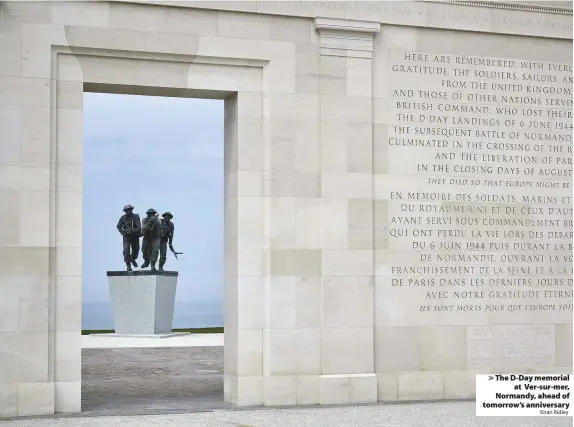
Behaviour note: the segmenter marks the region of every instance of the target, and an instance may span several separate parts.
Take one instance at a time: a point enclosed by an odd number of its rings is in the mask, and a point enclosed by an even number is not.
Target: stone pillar
[[[321,180],[322,215],[321,226],[322,240],[321,263],[322,339],[321,404],[376,402],[377,398],[377,381],[374,368],[374,329],[373,262],[374,258],[372,157],[372,57],[374,36],[380,29],[380,23],[316,17],[315,27],[319,34],[320,58],[319,78],[320,92]]]
[[[81,211],[81,191],[56,192],[56,182],[66,181],[66,171],[81,162],[81,144],[79,145],[78,162],[68,156],[65,162],[69,168],[56,170],[56,165],[66,148],[54,150],[56,137],[65,142],[67,135],[56,135],[56,125],[68,120],[80,119],[79,138],[81,142],[81,97],[76,105],[56,102],[57,86],[52,76],[51,45],[66,45],[64,27],[56,25],[36,25],[32,16],[51,16],[51,2],[26,4],[2,2],[0,6],[0,127],[2,134],[0,145],[0,206],[8,208],[1,214],[0,249],[0,367],[0,417],[42,415],[80,409],[80,353],[81,255],[81,215],[78,229],[71,215],[79,205]],[[68,184],[81,185],[81,178],[74,177]],[[61,205],[67,206],[65,211],[56,212]]]
[[[271,68],[266,69],[264,106],[265,128],[265,166],[264,192],[267,196],[267,229],[269,249],[265,253],[264,263],[266,274],[264,285],[265,304],[263,340],[263,369],[264,387],[263,404],[269,406],[319,403],[319,382],[321,361],[320,298],[320,241],[318,231],[320,224],[319,214],[321,205],[320,192],[319,99],[316,91],[317,75],[316,64],[318,53],[317,45],[301,38],[297,44],[292,44],[288,53]],[[312,29],[309,21],[309,34]]]
[[[225,253],[224,338],[225,342],[224,363],[224,401],[237,405],[262,405],[263,384],[262,371],[263,346],[262,342],[264,297],[263,292],[263,254],[266,244],[264,223],[265,215],[262,188],[263,165],[262,144],[262,97],[259,91],[237,93],[225,100],[225,158]]]

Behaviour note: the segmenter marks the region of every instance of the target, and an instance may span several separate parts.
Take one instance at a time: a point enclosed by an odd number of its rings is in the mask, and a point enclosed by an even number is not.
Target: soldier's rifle
[[[183,254],[183,252],[179,252],[175,251],[175,248],[174,250],[173,245],[169,244],[170,251],[172,252],[176,259],[178,259],[178,255]]]
[[[176,252],[173,247],[174,246],[170,245],[170,249],[171,251],[174,255],[176,259],[178,259],[178,255],[181,254],[183,254],[183,252]]]

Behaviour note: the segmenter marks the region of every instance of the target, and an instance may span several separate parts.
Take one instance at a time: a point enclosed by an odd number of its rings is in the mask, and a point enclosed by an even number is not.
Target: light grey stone
[[[556,366],[567,367],[572,367],[572,360],[573,362],[572,351],[573,347],[572,342],[573,333],[572,332],[572,324],[565,323],[567,324],[557,324],[555,327],[555,336],[556,348],[555,352],[556,356]]]
[[[334,328],[373,327],[373,287],[372,278],[368,276],[323,276],[322,291],[322,298],[323,328]]]
[[[295,43],[311,43],[315,36],[312,22],[307,19],[299,18],[289,18],[282,16],[270,16],[270,28],[269,39],[273,41],[281,41]]]
[[[378,391],[377,386],[377,375],[370,373],[372,374],[356,374],[350,375],[350,403],[373,403],[377,402],[377,395]]]
[[[8,21],[25,22],[33,22],[37,23],[50,22],[52,9],[51,4],[37,3],[29,3],[11,2],[3,5],[3,19]]]
[[[256,406],[261,405],[265,402],[265,397],[263,377],[259,376],[241,376],[237,378],[237,390],[236,405],[241,406]]]
[[[284,376],[270,376],[264,377],[265,406],[294,406],[297,402],[297,376]]]
[[[75,381],[71,382],[58,382],[54,383],[54,413],[76,413],[81,412],[81,381]]]
[[[237,328],[260,329],[264,328],[265,304],[265,295],[264,278],[260,276],[240,276],[236,278],[238,290],[237,301]]]
[[[18,415],[18,383],[9,383],[7,384],[0,384],[0,417],[14,417]]]
[[[218,427],[224,425],[253,425],[254,420],[261,425],[279,427],[287,426],[310,425],[321,427],[329,427],[335,425],[356,425],[358,421],[362,427],[392,427],[400,425],[414,425],[422,423],[426,425],[441,423],[454,427],[536,427],[541,421],[534,417],[502,417],[494,419],[475,417],[475,402],[461,401],[458,402],[432,402],[405,403],[392,405],[384,404],[358,405],[324,408],[319,407],[295,408],[286,411],[285,408],[270,408],[263,410],[256,408],[244,408],[240,410],[222,409],[218,406],[213,409],[182,413],[166,413],[161,410],[151,414],[147,410],[145,415],[129,415],[120,414],[97,416],[87,416],[80,419],[76,417],[62,417],[57,420],[58,425],[65,427],[77,426],[79,421],[82,426],[90,427],[101,426],[103,422],[110,427],[125,426],[151,427],[158,425],[181,425],[203,427]],[[50,417],[35,419],[26,419],[8,420],[3,423],[9,427],[34,427],[54,425],[54,419]],[[544,422],[546,427],[569,427],[572,423],[568,417],[547,417]]]
[[[188,332],[171,332],[169,333],[147,334],[132,334],[112,333],[108,333],[94,334],[94,338],[98,339],[101,338],[108,338],[112,337],[125,338],[141,338],[145,339],[149,338],[154,339],[162,339],[183,336],[191,334]]]
[[[513,369],[538,368],[555,366],[555,325],[493,325],[489,326],[467,326],[467,369]]]
[[[301,375],[297,377],[297,405],[308,405],[319,404],[321,399],[321,376],[317,375]]]
[[[321,404],[348,404],[350,401],[350,380],[348,375],[321,375]]]
[[[49,272],[49,250],[47,247],[15,246],[0,246],[0,268],[8,275],[41,275]]]
[[[354,373],[361,374],[374,372],[373,329],[366,327],[361,328],[323,328],[322,339],[322,359],[323,373],[331,375],[336,374],[349,374]]]
[[[474,399],[476,396],[476,375],[486,374],[489,372],[483,371],[461,370],[462,371],[449,370],[444,374],[445,388],[445,399]]]
[[[49,327],[49,300],[26,300],[20,299],[19,310],[18,330],[22,332],[47,332]]]
[[[398,397],[398,378],[397,374],[387,373],[377,373],[377,392],[378,390],[377,399],[380,402],[393,402],[397,401]]]
[[[348,404],[358,402],[473,398],[475,374],[499,369],[535,372],[567,372],[572,369],[571,239],[571,202],[572,10],[554,2],[473,2],[255,2],[159,2],[1,2],[0,13],[0,205],[17,206],[0,214],[0,367],[0,415],[37,415],[80,410],[81,357],[80,352],[82,256],[83,91],[224,99],[225,251],[225,401],[237,405]],[[518,154],[508,142],[538,147],[523,153],[537,158],[532,175],[527,165],[513,162],[514,173],[503,157]],[[161,309],[157,299],[164,293],[142,292],[139,308]],[[470,136],[421,135],[420,129],[469,130]],[[412,146],[412,140],[445,139],[446,147]],[[171,306],[176,285],[155,283],[142,286],[173,291],[164,303]],[[500,286],[508,278],[534,281],[524,288]],[[477,165],[497,168],[489,175],[457,168]],[[419,267],[461,269],[445,276]],[[533,227],[503,225],[513,220],[535,220]],[[504,295],[510,289],[540,292],[534,296]],[[487,262],[458,257],[477,254],[495,257]],[[442,75],[418,70],[416,66],[445,68]],[[171,328],[172,311],[164,322],[165,337]],[[527,247],[532,241],[548,245],[537,251]],[[508,91],[520,96],[508,102],[501,99]],[[450,237],[449,232],[466,231],[464,239]],[[552,169],[547,176],[537,175],[536,168]],[[455,221],[475,219],[480,223],[463,225]],[[481,141],[499,148],[475,148]],[[430,200],[436,193],[453,200]],[[531,258],[535,252],[546,257],[543,262]],[[495,308],[522,305],[512,311]],[[481,223],[484,216],[495,225]]]
[[[425,327],[420,330],[421,346],[421,366],[423,370],[428,371],[462,370],[467,368],[466,359],[466,328],[463,326],[439,326],[435,327]]]
[[[0,303],[0,332],[18,332],[19,328],[19,311],[18,296],[15,291],[13,294],[8,297],[4,298]],[[3,287],[7,289],[8,285]]]
[[[320,375],[322,363],[321,358],[322,347],[321,344],[321,329],[317,328],[311,329],[294,328],[290,329],[272,329],[265,332],[265,347],[270,357],[268,364],[271,375]]]
[[[321,273],[321,250],[308,250],[300,249],[298,250],[271,250],[271,271],[274,276],[319,276]]]
[[[43,415],[54,414],[54,384],[50,382],[44,382],[42,383],[20,383],[18,386],[18,416]]]
[[[321,259],[322,265],[321,270],[324,275],[331,276],[371,276],[373,273],[373,265],[372,252],[368,250],[323,250]]]
[[[372,173],[373,157],[373,146],[372,123],[359,123],[349,122],[347,125],[347,171],[350,173]]]
[[[54,380],[57,382],[76,382],[81,381],[81,333],[78,331],[59,331],[54,334]]]
[[[125,274],[119,275],[112,275],[108,274],[108,278],[112,305],[114,316],[115,332],[119,334],[166,334],[171,332],[173,319],[173,313],[177,283],[177,273],[173,275],[160,274],[136,275]]]
[[[21,75],[22,51],[21,45],[22,35],[22,24],[15,22],[3,22],[2,28],[0,28],[0,51],[2,51],[3,62],[0,65],[0,75],[5,76],[12,76],[16,77]]]
[[[17,245],[19,242],[19,236],[20,220],[19,209],[8,209],[4,212],[0,213],[0,219],[4,224],[9,223],[15,225],[12,227],[4,227],[0,232],[0,244],[7,245]],[[18,206],[19,204],[20,192],[13,190],[0,190],[0,203],[4,206]]]
[[[50,107],[50,79],[29,79],[18,77],[0,77],[0,105],[25,106],[35,106]]]
[[[375,371],[378,373],[387,373],[417,371],[421,370],[421,349],[420,332],[418,328],[414,327],[397,327],[377,325],[375,329]]]
[[[109,23],[110,5],[105,3],[91,3],[87,5],[81,4],[74,2],[57,2],[52,5],[52,23],[56,24],[77,25],[101,27],[106,27]]]
[[[236,355],[237,365],[237,374],[239,378],[239,381],[246,377],[260,377],[263,373],[263,329],[238,329],[237,334],[237,351]]]
[[[444,374],[440,372],[413,372],[409,373],[398,373],[398,400],[433,400],[444,399],[445,388],[444,383]]]

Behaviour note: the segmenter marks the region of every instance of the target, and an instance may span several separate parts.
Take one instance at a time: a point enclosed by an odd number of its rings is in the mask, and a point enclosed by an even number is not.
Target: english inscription
[[[553,325],[532,325],[526,326],[518,325],[506,326],[471,326],[467,328],[467,369],[502,369],[519,370],[524,367],[533,368],[533,367],[542,368],[554,365],[555,334]]]
[[[292,4],[297,5],[298,9],[332,13],[348,19],[361,19],[395,24],[399,21],[409,25],[419,25],[437,27],[474,29],[480,31],[501,31],[512,34],[550,35],[570,39],[573,27],[571,18],[567,15],[555,14],[536,14],[526,17],[522,13],[510,10],[500,11],[494,11],[490,8],[464,7],[458,3],[455,8],[449,5],[428,3],[351,0],[340,1],[319,0],[297,0]]]
[[[400,322],[408,324],[426,324],[437,318],[437,323],[464,324],[501,323],[513,316],[521,316],[529,322],[571,322],[573,290],[572,273],[573,206],[572,201],[572,65],[514,59],[474,57],[416,52],[390,51],[389,80],[392,96],[387,105],[389,175],[407,175],[419,184],[406,187],[402,182],[389,196],[389,249],[407,252],[390,266],[393,291],[408,298],[417,314]]]

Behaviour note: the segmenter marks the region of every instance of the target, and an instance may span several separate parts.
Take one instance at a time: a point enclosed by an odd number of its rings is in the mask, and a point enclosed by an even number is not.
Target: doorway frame
[[[233,46],[215,46],[220,55],[184,55],[162,52],[137,52],[84,47],[52,46],[52,57],[50,127],[50,244],[51,248],[49,307],[50,329],[49,339],[51,379],[54,383],[54,412],[81,412],[82,195],[83,95],[88,92],[212,99],[224,100],[224,241],[225,284],[224,289],[224,400],[236,405],[259,404],[258,397],[240,385],[243,377],[261,377],[263,373],[263,340],[253,340],[253,332],[262,336],[264,303],[263,286],[265,274],[264,252],[269,246],[267,229],[268,207],[264,197],[263,176],[269,168],[265,153],[265,135],[264,95],[267,77],[276,71],[271,62],[281,51],[255,49],[253,59],[235,58]],[[259,302],[255,311],[253,303],[244,303],[252,292],[254,282],[258,283]],[[254,225],[249,213],[257,215],[260,220]],[[260,364],[252,363],[253,354],[259,355]]]

